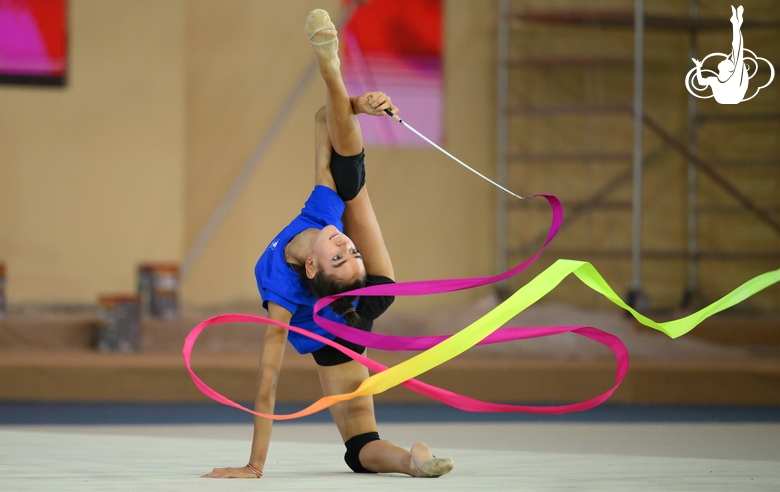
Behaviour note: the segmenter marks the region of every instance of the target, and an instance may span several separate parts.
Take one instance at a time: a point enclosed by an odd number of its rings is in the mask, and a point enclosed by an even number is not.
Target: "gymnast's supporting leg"
[[[348,445],[346,460],[355,472],[402,473],[418,477],[437,477],[447,473],[454,467],[451,459],[434,458],[429,447],[423,443],[415,443],[409,451],[387,440],[368,440],[357,453],[358,462],[350,461],[351,450]],[[345,443],[350,444],[350,439],[378,432],[374,413],[373,398],[369,396],[363,396],[339,403],[329,408]],[[368,377],[368,369],[355,361],[333,366],[318,366],[321,384],[325,395],[342,394],[352,392]]]

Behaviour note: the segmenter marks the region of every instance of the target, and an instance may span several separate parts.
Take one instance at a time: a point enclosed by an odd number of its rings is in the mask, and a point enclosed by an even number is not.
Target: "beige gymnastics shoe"
[[[417,472],[417,477],[437,478],[450,472],[454,466],[454,461],[449,458],[438,458],[432,455],[428,446],[422,443],[415,443],[411,449],[411,461],[410,463]]]
[[[454,466],[453,460],[449,458],[438,458],[434,457],[423,462],[413,455],[412,459],[419,473],[418,477],[433,478],[437,478],[450,472]]]
[[[311,11],[307,19],[305,27],[305,33],[312,44],[317,47],[325,46],[334,43],[336,52],[338,48],[338,41],[337,32],[335,26],[332,22],[327,11],[320,9],[316,9]],[[319,39],[315,41],[314,37],[320,33]]]

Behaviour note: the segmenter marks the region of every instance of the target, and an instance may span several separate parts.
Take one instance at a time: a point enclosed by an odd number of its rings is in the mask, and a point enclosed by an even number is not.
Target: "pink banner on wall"
[[[341,33],[341,65],[348,91],[354,95],[377,89],[388,94],[401,111],[401,116],[414,124],[415,128],[436,142],[442,143],[442,13],[441,0],[372,0],[359,6]],[[387,118],[360,117],[366,144],[377,146],[424,146],[428,144]]]
[[[57,83],[65,78],[67,66],[67,37],[66,0],[0,0],[0,81],[9,82],[25,82],[36,83],[37,78],[39,83]]]

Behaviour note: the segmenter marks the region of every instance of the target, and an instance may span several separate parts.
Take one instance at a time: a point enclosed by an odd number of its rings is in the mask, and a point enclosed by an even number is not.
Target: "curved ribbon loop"
[[[537,301],[553,289],[568,275],[574,274],[586,285],[629,312],[641,323],[675,338],[688,332],[706,318],[736,304],[780,280],[780,269],[755,277],[714,303],[682,319],[658,323],[640,314],[622,301],[591,264],[583,261],[560,259],[483,317],[454,335],[415,337],[395,336],[366,332],[322,318],[316,313],[337,298],[346,295],[418,295],[449,292],[491,284],[513,276],[530,266],[557,234],[563,220],[563,211],[558,199],[551,195],[534,195],[544,197],[552,208],[553,215],[550,231],[542,248],[525,262],[506,272],[495,276],[410,282],[372,286],[318,300],[314,308],[314,320],[329,332],[351,342],[381,350],[425,350],[414,357],[391,368],[385,366],[319,335],[267,318],[242,314],[225,314],[208,319],[194,328],[185,340],[183,352],[186,367],[196,385],[204,394],[221,403],[270,419],[285,420],[306,416],[355,397],[377,394],[399,385],[462,410],[476,412],[526,412],[548,414],[564,413],[589,409],[605,401],[615,390],[626,375],[629,363],[627,350],[618,337],[592,327],[570,327],[565,326],[500,328],[517,314]],[[377,373],[367,379],[352,393],[323,397],[305,409],[289,415],[262,414],[248,409],[217,393],[196,376],[191,367],[191,352],[198,335],[208,326],[228,322],[270,323],[309,337],[338,350]],[[491,403],[466,397],[419,381],[414,378],[477,345],[560,334],[570,331],[603,344],[615,354],[617,363],[615,384],[611,389],[591,399],[574,404],[553,406],[526,406]]]
[[[559,414],[585,410],[596,406],[608,399],[622,381],[628,370],[628,354],[625,346],[618,337],[592,327],[566,326],[522,328],[513,328],[512,340],[540,337],[572,332],[603,344],[612,350],[618,360],[615,383],[609,390],[591,399],[574,404],[550,406],[528,406],[493,403],[467,397],[414,379],[410,374],[418,375],[428,370],[427,359],[432,357],[425,352],[408,361],[390,368],[351,350],[335,342],[300,328],[284,324],[268,318],[243,314],[223,314],[208,319],[197,325],[185,339],[183,354],[186,367],[196,386],[204,394],[218,402],[261,417],[277,420],[288,420],[303,417],[318,412],[338,403],[360,396],[375,395],[395,386],[402,385],[413,391],[462,410],[473,412],[521,412],[543,414]],[[286,328],[319,341],[337,349],[376,373],[363,382],[357,390],[351,393],[323,397],[299,412],[283,415],[261,413],[249,409],[231,400],[212,389],[195,374],[191,366],[191,354],[196,339],[205,328],[219,323],[269,323]],[[473,325],[465,330],[477,331]]]

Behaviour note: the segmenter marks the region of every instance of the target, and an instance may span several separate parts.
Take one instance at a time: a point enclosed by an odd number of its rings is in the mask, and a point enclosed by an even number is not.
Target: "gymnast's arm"
[[[703,78],[701,70],[702,62],[694,58],[692,59],[696,66],[696,75],[697,81],[701,87],[707,87],[710,83],[708,78]]]
[[[274,410],[277,384],[286,345],[287,329],[273,324],[267,324],[264,339],[254,410],[261,413],[271,414]],[[249,464],[257,470],[263,471],[270,443],[273,420],[254,416],[254,431]],[[256,478],[255,474],[247,467],[241,468],[216,468],[204,477],[217,478]],[[289,325],[292,316],[290,312],[273,302],[268,302],[269,318]]]

